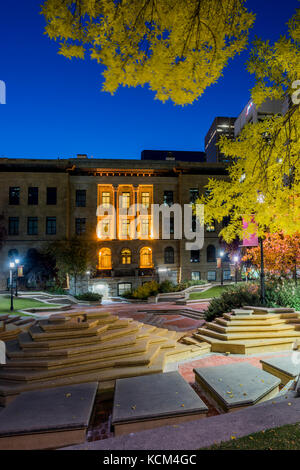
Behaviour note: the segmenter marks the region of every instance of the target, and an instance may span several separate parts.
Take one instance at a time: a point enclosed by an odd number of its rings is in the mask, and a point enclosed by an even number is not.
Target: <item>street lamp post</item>
[[[89,293],[90,276],[91,272],[90,271],[86,271],[87,279],[88,289],[87,289]]]
[[[260,276],[261,294],[261,301],[264,306],[265,303],[265,281],[264,262],[264,256],[263,243],[263,239],[260,237],[259,241],[260,243],[261,265]]]
[[[14,310],[13,299],[13,271],[15,267],[15,263],[11,262],[9,266],[10,266],[10,298],[11,300],[10,311],[12,311]]]

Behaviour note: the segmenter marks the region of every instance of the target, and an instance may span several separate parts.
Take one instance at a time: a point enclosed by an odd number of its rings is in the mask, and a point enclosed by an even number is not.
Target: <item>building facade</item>
[[[186,236],[177,239],[171,212],[169,221],[161,221],[160,226],[152,219],[151,204],[170,206],[177,203],[181,206],[190,205],[204,192],[209,178],[226,178],[226,168],[223,164],[169,160],[122,160],[94,159],[81,155],[74,159],[40,160],[1,158],[0,163],[0,214],[3,214],[7,235],[5,242],[0,252],[0,289],[6,289],[9,272],[9,260],[12,253],[17,254],[22,261],[29,249],[42,250],[50,241],[70,239],[75,236],[88,240],[96,241],[98,262],[94,276],[86,279],[86,289],[115,297],[148,281],[169,279],[174,282],[193,279],[198,280],[220,281],[221,271],[216,265],[220,246],[218,236],[220,228],[215,225],[205,226],[204,247],[200,250],[186,250]],[[122,209],[138,203],[144,208],[139,227],[140,235],[135,238],[131,232],[131,221],[135,215],[123,216]],[[162,225],[167,222],[170,228],[170,239],[162,239]],[[230,279],[230,263],[223,263],[223,279]],[[115,211],[116,218],[109,218],[105,208],[111,206]],[[192,222],[191,233],[195,230]],[[97,209],[102,206],[102,212]]]

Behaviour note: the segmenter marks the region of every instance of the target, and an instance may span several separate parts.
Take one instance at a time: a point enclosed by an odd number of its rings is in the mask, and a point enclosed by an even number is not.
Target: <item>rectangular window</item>
[[[46,217],[46,234],[49,235],[55,235],[56,233],[56,217]]]
[[[163,203],[166,205],[172,206],[170,205],[172,205],[174,200],[173,195],[173,191],[164,191],[164,196]]]
[[[76,235],[81,235],[85,233],[86,231],[86,219],[84,218],[76,218],[75,221],[75,229]]]
[[[207,274],[207,280],[210,281],[216,281],[216,271],[208,271]]]
[[[47,191],[46,202],[47,205],[56,205],[57,203],[57,188],[55,187],[47,187]]]
[[[27,222],[27,234],[30,235],[38,235],[38,218],[36,217],[28,217]]]
[[[130,283],[119,283],[118,286],[118,295],[121,296],[126,292],[131,292],[132,290],[132,284]]]
[[[192,272],[191,275],[191,279],[195,281],[197,281],[201,280],[201,273],[199,272]]]
[[[38,205],[38,187],[29,187],[28,190],[28,205]]]
[[[199,190],[195,188],[191,188],[193,189],[190,189],[190,203],[193,204],[195,203],[199,196]]]
[[[121,202],[121,207],[125,209],[128,209],[130,206],[130,193],[128,192],[124,192],[122,193]]]
[[[174,234],[174,215],[171,215],[170,218],[170,234]]]
[[[148,192],[144,192],[141,194],[141,198],[142,206],[146,208],[149,208],[150,204],[150,193]]]
[[[130,233],[130,221],[126,219],[127,220],[122,220],[121,229],[121,233],[123,237],[128,237]]]
[[[76,190],[76,207],[86,207],[86,190]]]
[[[200,261],[200,250],[191,250],[190,255],[190,262],[193,263],[199,263]]]
[[[224,270],[223,273],[223,279],[226,280],[231,280],[231,271],[229,270]]]
[[[11,236],[19,235],[19,217],[9,217],[9,223],[8,234]]]
[[[103,192],[102,195],[102,205],[104,208],[108,208],[110,204],[110,193],[108,192]]]
[[[9,204],[12,205],[19,205],[20,203],[20,187],[10,187],[9,190]]]

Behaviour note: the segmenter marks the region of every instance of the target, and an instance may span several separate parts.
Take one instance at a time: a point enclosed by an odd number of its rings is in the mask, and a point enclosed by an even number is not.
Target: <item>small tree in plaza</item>
[[[79,277],[84,276],[88,270],[92,272],[96,269],[97,261],[97,247],[95,242],[91,242],[80,238],[74,237],[69,240],[55,241],[49,244],[46,251],[55,258],[58,277],[64,283],[68,275],[74,279],[74,283],[75,295],[77,288],[77,284]]]

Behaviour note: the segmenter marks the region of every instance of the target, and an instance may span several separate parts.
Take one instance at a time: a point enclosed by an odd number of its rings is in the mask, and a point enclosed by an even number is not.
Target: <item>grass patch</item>
[[[190,300],[204,299],[208,298],[212,298],[219,297],[224,291],[225,290],[229,288],[229,286],[214,286],[204,292],[199,292],[191,293],[189,297]]]
[[[217,444],[201,450],[300,450],[300,423],[290,425],[286,425],[282,427],[259,432],[237,439],[233,439],[230,441]]]
[[[19,312],[19,310],[22,310],[28,308],[50,307],[55,307],[59,305],[53,304],[49,304],[41,302],[36,300],[30,299],[26,299],[14,297],[14,311],[10,311],[10,296],[8,295],[0,295],[0,315],[3,314],[12,314],[25,315]]]

